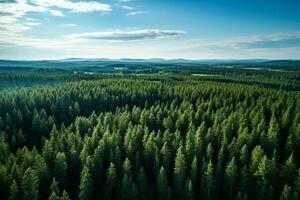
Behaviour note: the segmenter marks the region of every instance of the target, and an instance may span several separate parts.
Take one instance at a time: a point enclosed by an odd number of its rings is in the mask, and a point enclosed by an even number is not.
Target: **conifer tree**
[[[60,196],[60,200],[70,200],[70,198],[67,192],[64,190],[61,197]]]
[[[281,171],[282,177],[283,179],[286,184],[290,185],[294,182],[295,178],[297,175],[296,166],[294,162],[293,155],[294,154],[291,154],[288,159],[287,159],[282,167],[282,173]]]
[[[176,157],[175,159],[174,178],[173,177],[174,183],[174,190],[177,195],[178,199],[183,199],[183,191],[185,182],[186,170],[186,166],[185,157],[182,146],[180,146],[177,151]]]
[[[84,166],[84,167],[81,174],[81,179],[79,189],[80,190],[79,197],[80,200],[86,200],[93,199],[93,195],[94,191],[93,181],[89,170],[87,166]]]
[[[194,198],[194,194],[192,181],[190,179],[186,179],[188,180],[185,182],[184,194],[184,198],[182,199],[189,200],[193,200]]]
[[[165,171],[163,167],[161,167],[159,174],[157,178],[156,188],[157,194],[157,196],[158,200],[165,200],[169,199],[168,192],[168,182]]]
[[[192,163],[190,174],[191,180],[192,185],[195,186],[197,184],[198,174],[198,160],[196,156],[194,156]]]
[[[213,165],[211,161],[208,162],[207,167],[203,176],[202,186],[203,190],[203,195],[205,199],[214,199],[214,195],[215,183],[214,170]]]
[[[54,163],[54,165],[53,172],[54,176],[59,183],[60,185],[61,183],[62,188],[66,188],[67,186],[68,181],[67,170],[67,164],[66,157],[64,153],[58,152],[60,153],[57,153]]]
[[[137,198],[142,199],[147,199],[147,196],[144,195],[148,193],[148,187],[149,189],[147,176],[146,174],[143,167],[140,167],[136,180],[136,184],[139,192],[139,197]]]
[[[21,197],[19,197],[20,194],[18,186],[15,180],[13,180],[12,184],[10,186],[10,191],[9,200],[17,200]]]
[[[138,198],[138,193],[136,185],[133,180],[130,174],[125,174],[122,180],[121,194],[121,198],[119,199],[126,200],[134,200]]]
[[[37,200],[38,198],[38,193],[39,193],[38,189],[39,185],[39,181],[37,176],[35,172],[35,171],[30,168],[28,168],[25,172],[23,176],[22,182],[23,194],[23,199],[26,200]]]
[[[108,169],[106,180],[106,181],[108,196],[109,199],[114,199],[114,196],[113,196],[116,191],[115,192],[117,185],[117,177],[115,165],[112,163],[110,163],[110,165]]]
[[[280,200],[288,200],[292,199],[291,189],[292,188],[287,185],[284,185],[284,187],[280,196]]]
[[[233,199],[234,189],[235,184],[237,180],[237,165],[235,159],[235,157],[233,157],[229,163],[227,165],[225,171],[225,182],[226,186],[225,189],[228,199]]]

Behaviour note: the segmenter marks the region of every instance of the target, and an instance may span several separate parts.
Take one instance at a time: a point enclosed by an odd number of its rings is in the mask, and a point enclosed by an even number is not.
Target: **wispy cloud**
[[[65,10],[73,12],[95,12],[106,13],[111,11],[112,9],[109,4],[101,3],[94,1],[78,1],[74,2],[69,0],[0,0],[0,36],[1,34],[0,42],[4,42],[7,43],[17,41],[21,39],[27,39],[23,36],[23,32],[27,31],[33,27],[38,25],[40,23],[26,23],[26,21],[35,21],[35,19],[28,18],[26,15],[29,13],[44,13],[49,12],[51,15],[60,17],[64,16],[62,10]]]
[[[38,19],[28,17],[24,18],[28,21],[41,21]]]
[[[153,39],[171,37],[183,35],[187,32],[179,30],[170,30],[150,29],[143,29],[139,30],[134,30],[124,31],[118,30],[114,31],[96,32],[84,33],[78,34],[74,34],[67,37],[69,38],[78,39],[99,40],[120,41],[132,41],[149,39]]]
[[[79,25],[77,24],[70,23],[68,24],[63,24],[60,26],[67,27],[77,27]]]
[[[73,12],[91,12],[95,11],[104,12],[108,12],[112,10],[111,6],[107,4],[94,1],[80,1],[74,2],[67,0],[32,0],[33,3],[39,6],[48,7],[55,7],[70,10]]]
[[[58,16],[61,17],[65,15],[60,11],[58,10],[50,10],[51,14],[51,15],[56,16]]]
[[[281,34],[262,36],[257,36],[244,41],[241,41],[237,42],[236,46],[243,48],[285,48],[296,47],[300,47],[300,31],[299,33]]]
[[[205,44],[205,46],[207,46],[211,48],[221,48],[242,49],[258,49],[285,48],[300,47],[300,32],[296,32],[294,33],[282,33],[266,35],[259,35],[242,37],[233,39],[219,40]]]
[[[120,7],[126,10],[135,10],[135,7],[124,5],[122,6]]]
[[[0,0],[0,3],[13,3],[17,2],[17,0]]]
[[[132,1],[134,0],[116,0],[117,2],[122,3],[127,3]]]
[[[129,12],[125,15],[129,16],[133,16],[143,14],[148,13],[148,11],[131,11],[133,12]]]

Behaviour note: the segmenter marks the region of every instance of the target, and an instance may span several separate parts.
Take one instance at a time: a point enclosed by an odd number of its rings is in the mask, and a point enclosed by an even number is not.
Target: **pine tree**
[[[287,185],[291,185],[294,182],[295,178],[297,175],[296,166],[294,162],[293,155],[294,154],[291,154],[288,159],[287,159],[282,167],[282,172],[281,172],[284,183],[289,184]]]
[[[49,200],[59,200],[59,199],[58,195],[54,192],[52,192],[49,198]]]
[[[37,200],[38,198],[38,193],[39,181],[37,176],[35,173],[35,171],[30,168],[29,168],[25,171],[22,182],[23,192],[23,199],[26,200]]]
[[[35,171],[38,177],[39,181],[39,192],[40,198],[44,198],[48,197],[49,187],[50,181],[50,175],[49,170],[44,158],[40,155],[36,155],[38,156],[35,156],[35,162],[33,168]]]
[[[50,188],[51,193],[49,194],[53,194],[53,193],[57,195],[59,195],[59,191],[58,184],[55,178],[55,176],[52,180],[52,182]]]
[[[149,189],[147,177],[143,167],[139,167],[141,168],[139,169],[136,181],[138,190],[139,191],[139,195],[138,199],[146,199],[148,198],[144,195],[147,194],[148,194],[148,187]]]
[[[237,180],[237,165],[235,159],[235,157],[233,157],[229,163],[227,165],[225,171],[225,189],[228,199],[233,199],[234,189],[235,184]]]
[[[165,171],[163,167],[161,167],[159,174],[157,178],[156,188],[157,194],[157,199],[161,200],[165,200],[169,199],[168,192],[168,182]]]
[[[66,157],[64,153],[58,152],[60,153],[57,153],[54,163],[53,174],[57,181],[61,184],[62,188],[66,188],[67,186],[68,181],[67,170],[67,164]]]
[[[194,156],[192,163],[190,174],[191,180],[192,185],[195,186],[197,184],[198,172],[198,160],[196,156]]]
[[[250,170],[251,168],[252,173],[255,173],[257,171],[259,164],[261,160],[265,155],[263,149],[259,145],[255,147],[252,152],[251,157]]]
[[[291,187],[287,186],[289,185],[284,185],[284,187],[280,196],[280,200],[289,200],[293,199],[291,198],[292,196],[291,191]]]
[[[114,199],[114,195],[116,191],[115,191],[117,184],[117,177],[115,165],[112,163],[110,163],[110,166],[109,166],[106,178],[106,183],[108,195],[109,200],[110,199]]]
[[[171,153],[167,143],[166,141],[163,145],[163,146],[160,152],[162,156],[163,167],[166,169],[166,174],[169,175],[170,175],[170,171],[169,171],[171,168],[171,161],[172,163],[171,157]]]
[[[127,158],[126,158],[123,164],[123,174],[130,174],[133,172],[131,170],[132,168],[130,160]]]
[[[121,198],[119,199],[126,200],[134,200],[138,198],[138,193],[137,188],[130,174],[125,174],[122,180],[121,194]]]
[[[206,150],[207,160],[212,160],[213,158],[214,150],[211,143],[209,143]]]
[[[215,179],[214,174],[214,170],[213,165],[211,161],[208,162],[207,167],[203,176],[202,186],[203,190],[203,193],[204,199],[209,199],[207,200],[214,199]]]
[[[275,151],[278,147],[279,137],[278,139],[279,131],[279,126],[276,120],[276,117],[273,115],[271,119],[269,127],[267,136],[268,140],[267,151],[266,151],[269,155]]]
[[[60,199],[61,200],[70,200],[70,198],[67,192],[64,190]]]
[[[194,198],[194,194],[192,181],[189,179],[185,182],[184,192],[184,196],[183,194],[184,198],[182,199],[189,200],[193,200]]]
[[[81,179],[79,189],[80,190],[79,197],[80,200],[88,200],[93,199],[93,195],[94,191],[93,181],[89,170],[87,166],[84,166],[84,167],[81,174]]]
[[[186,165],[185,158],[182,145],[180,146],[177,151],[176,157],[175,160],[174,177],[174,190],[177,195],[178,199],[183,199],[183,191],[185,182],[186,170]]]
[[[8,192],[7,193],[8,189],[8,176],[7,172],[8,174],[6,167],[4,165],[0,164],[0,194],[2,194],[3,198],[7,198]],[[0,144],[0,149],[1,147],[1,142]]]
[[[20,194],[18,186],[15,180],[13,180],[12,184],[10,186],[10,191],[9,200],[16,200],[20,199],[19,196]]]
[[[277,172],[276,163],[274,159],[270,160],[266,157],[268,156],[264,156],[261,160],[258,166],[258,167],[257,171],[253,174],[254,176],[258,177],[259,181],[265,181],[270,184],[272,184],[276,183]]]
[[[7,143],[6,144],[5,139],[3,135],[3,133],[2,135],[0,131],[0,163],[4,163],[8,157],[9,153],[9,147]]]
[[[163,120],[163,125],[165,129],[171,131],[171,132],[174,131],[174,123],[171,117],[169,116]]]

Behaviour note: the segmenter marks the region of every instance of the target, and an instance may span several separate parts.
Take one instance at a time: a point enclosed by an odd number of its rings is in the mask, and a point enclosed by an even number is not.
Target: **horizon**
[[[64,61],[77,62],[71,60],[77,60],[75,59],[82,60],[87,60],[87,61],[91,60],[102,61],[106,60],[111,61],[118,61],[122,62],[122,61],[126,62],[126,60],[131,60],[136,61],[134,60],[153,61],[176,61],[174,60],[190,61],[195,62],[200,61],[198,62],[205,61],[262,61],[260,62],[269,61],[300,61],[300,59],[275,59],[255,58],[213,58],[205,59],[207,58],[197,59],[176,58],[169,58],[171,59],[163,58],[113,58],[108,58],[102,57],[104,58],[98,57],[100,58],[94,57],[89,58],[81,57],[65,57],[67,58],[63,58],[43,59],[4,59],[0,58],[0,61],[15,61],[20,62],[24,61],[27,62],[48,61]]]
[[[164,1],[152,0],[100,0],[95,1],[85,0],[2,0],[0,4],[0,32],[2,36],[0,40],[0,60],[58,60],[71,58],[90,59],[154,59],[217,60],[250,60],[255,59],[278,60],[300,60],[300,2],[295,0],[237,1],[232,0],[190,1],[168,0]]]

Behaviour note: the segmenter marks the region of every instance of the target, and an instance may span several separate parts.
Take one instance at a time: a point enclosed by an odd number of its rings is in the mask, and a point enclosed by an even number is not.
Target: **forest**
[[[3,71],[0,75],[0,199],[19,200],[37,200],[41,199],[58,200],[118,199],[127,200],[157,200],[235,199],[240,200],[263,199],[300,200],[300,75],[298,71],[282,72],[263,70],[205,67],[199,76],[190,74],[190,70],[195,68],[169,68],[178,72],[188,69],[187,73],[154,73],[140,75],[108,74],[90,74],[53,71],[45,74],[39,70],[28,73]]]

